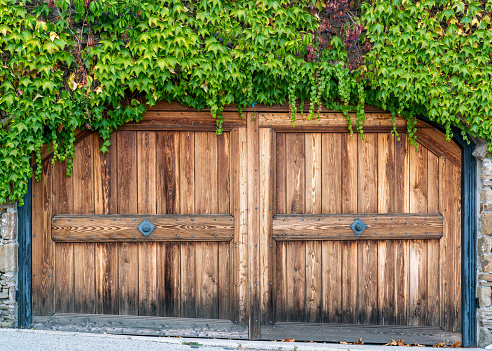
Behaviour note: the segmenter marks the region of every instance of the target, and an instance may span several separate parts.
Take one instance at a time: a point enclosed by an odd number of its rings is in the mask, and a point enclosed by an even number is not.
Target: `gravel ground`
[[[304,343],[299,342],[291,343],[209,339],[194,339],[166,337],[148,337],[82,333],[18,329],[0,329],[0,351],[7,351],[41,350],[54,351],[78,350],[91,351],[120,351],[124,350],[137,351],[165,351],[169,350],[184,351],[191,351],[195,350],[204,351],[240,350],[277,351],[373,351],[404,351],[437,350],[433,348],[386,347],[374,345],[362,345],[358,346],[352,345]],[[483,350],[481,349],[466,349],[470,350]]]

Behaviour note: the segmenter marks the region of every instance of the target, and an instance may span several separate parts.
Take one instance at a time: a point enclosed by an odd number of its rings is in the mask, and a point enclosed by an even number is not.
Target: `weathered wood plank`
[[[395,268],[395,241],[385,240],[378,242],[378,324],[385,325],[390,325],[395,324]],[[378,213],[392,213],[396,212],[396,204],[398,196],[396,192],[396,185],[395,135],[389,134],[378,134]],[[436,208],[435,212],[438,212]]]
[[[322,321],[325,323],[342,323],[342,242],[336,241],[324,241],[322,245],[322,312],[323,316]]]
[[[94,136],[94,202],[95,214],[112,214],[117,213],[118,188],[117,179],[117,133],[113,133],[110,138],[111,144],[108,152],[104,154],[100,152],[100,148],[103,142],[102,138]],[[118,299],[118,249],[116,243],[97,243],[95,246],[95,286],[96,292],[95,301],[95,312],[101,314],[118,314],[119,310]],[[65,213],[68,214],[73,213],[73,211]]]
[[[271,128],[278,132],[332,132],[347,133],[348,129],[347,120],[343,114],[334,112],[326,112],[320,114],[320,120],[314,118],[311,120],[308,119],[309,113],[298,113],[294,125],[291,124],[291,118],[289,113],[268,112],[258,113],[260,127],[264,127]],[[391,132],[393,127],[392,116],[385,113],[371,113],[365,112],[366,120],[364,127],[364,131],[388,133]],[[407,125],[406,119],[398,118],[396,121],[396,128],[398,132],[406,131]],[[416,125],[417,129],[430,127],[425,122],[418,121]],[[352,125],[354,128],[356,123],[356,117],[355,113],[350,113]]]
[[[94,173],[93,164],[94,160],[93,156],[94,150],[94,134],[91,134],[75,146],[74,156],[73,177],[74,199],[74,212],[78,214],[93,214],[95,210],[94,203]],[[74,312],[81,313],[95,313],[95,245],[92,243],[78,243],[74,245]]]
[[[358,261],[356,258],[358,255],[357,242],[351,241],[341,241],[342,250],[342,323],[357,324],[357,319],[358,309],[357,305],[358,299],[358,284],[357,279],[358,265]]]
[[[457,332],[444,332],[440,328],[424,327],[385,326],[375,325],[374,326],[366,325],[329,324],[304,323],[277,323],[273,326],[261,326],[261,338],[265,340],[277,340],[293,338],[297,341],[343,342],[355,342],[361,339],[366,343],[384,344],[390,342],[395,339],[404,339],[405,343],[417,343],[425,345],[433,345],[444,341],[446,344],[450,345],[455,342],[462,342],[461,333]]]
[[[225,214],[232,214],[230,206],[230,175],[231,177],[230,160],[231,156],[230,151],[230,134],[225,132],[221,135],[217,136],[217,169],[218,213]]]
[[[286,191],[287,213],[304,213],[305,209],[305,142],[303,133],[286,134],[286,156],[285,160],[286,164]]]
[[[275,168],[276,176],[276,202],[276,213],[287,213],[287,186],[286,163],[286,157],[287,153],[286,146],[286,133],[276,133],[276,170]]]
[[[305,195],[306,213],[311,214],[322,214],[322,137],[321,133],[305,133],[306,176]],[[305,267],[306,265],[306,320],[308,322],[322,322],[321,307],[322,293],[322,242],[310,241],[305,244],[306,250],[305,256],[306,260]]]
[[[378,271],[377,250],[379,244],[375,241],[358,241],[358,320],[359,324],[377,324],[378,320],[378,287],[377,283]],[[374,133],[364,133],[364,140],[358,135],[358,213],[373,213],[378,211],[378,135]],[[390,231],[390,237],[392,228],[388,228]]]
[[[53,239],[58,242],[115,242],[164,241],[174,240],[183,241],[232,241],[234,230],[234,223],[232,215],[149,215],[145,215],[57,215],[52,220],[53,227],[52,231]],[[137,228],[144,219],[148,219],[155,228],[146,238]]]
[[[427,266],[427,325],[435,327],[440,327],[440,283],[441,279],[440,270],[440,249],[439,240],[431,240],[427,242],[428,249]],[[440,181],[439,166],[439,158],[432,153],[428,153],[428,211],[439,211],[439,185]]]
[[[438,156],[443,156],[454,164],[459,167],[461,166],[461,159],[462,157],[460,148],[455,142],[446,140],[445,134],[440,132],[434,128],[424,128],[422,129],[418,128],[415,134],[418,142]]]
[[[438,239],[442,236],[443,226],[442,216],[438,213],[400,214],[338,214],[316,215],[275,215],[273,219],[273,236],[275,240],[363,240],[414,239],[418,238],[429,239]],[[357,217],[363,220],[367,227],[360,235],[355,234],[350,226]]]
[[[233,242],[229,243],[225,242],[220,242],[222,243],[218,243],[218,318],[223,319],[231,319],[231,286],[232,276],[231,253],[230,255],[231,245],[233,248]]]
[[[60,244],[55,244],[55,312],[61,313],[74,312],[74,289],[73,244],[69,243]],[[56,163],[53,167],[53,215],[68,213],[73,213],[73,194],[72,177],[66,177],[67,161],[63,163]]]
[[[138,210],[137,179],[137,158],[136,149],[137,141],[135,132],[123,131],[118,133],[117,139],[118,171],[118,214],[136,214]],[[118,290],[119,314],[134,315],[138,315],[138,247],[136,244],[123,242],[118,244]]]
[[[216,243],[204,242],[196,243],[196,292],[195,305],[197,318],[218,318],[219,303],[218,288],[218,246]]]
[[[357,213],[358,195],[358,180],[357,176],[358,170],[358,136],[352,136],[345,132],[342,136],[342,209],[342,213]]]
[[[95,310],[97,314],[119,314],[118,295],[118,255],[118,248],[116,243],[97,243],[95,249],[96,275],[95,281],[96,295],[96,303]]]
[[[54,250],[50,236],[52,208],[52,176],[53,168],[50,158],[42,162],[42,168],[41,181],[32,180],[32,206],[33,210],[32,215],[32,271],[33,275],[32,284],[32,310],[33,316],[44,316],[54,314],[54,278],[53,274],[55,261],[54,254]]]
[[[160,316],[177,317],[180,315],[181,302],[180,283],[180,268],[181,264],[180,249],[180,243],[175,243],[169,242],[167,243],[158,243],[157,248],[157,298],[158,312]]]
[[[402,325],[407,325],[409,310],[409,244],[407,240],[398,240],[394,242],[395,258],[394,265],[395,273],[395,324]],[[400,133],[395,142],[395,167],[396,197],[396,212],[402,213],[406,213],[410,212],[409,200],[410,200],[409,152],[414,150],[409,150],[408,137],[406,133]]]
[[[180,132],[180,142],[179,151],[180,155],[179,174],[179,188],[180,214],[193,214],[195,211],[195,201],[194,197],[195,187],[194,183],[195,177],[194,132]],[[180,246],[181,267],[180,272],[180,304],[181,302],[180,311],[182,317],[195,317],[195,294],[196,286],[195,255],[195,243],[183,242]]]
[[[261,324],[273,324],[274,318],[274,303],[275,261],[274,263],[275,255],[274,241],[272,238],[272,225],[274,196],[275,178],[273,177],[275,164],[275,133],[270,129],[260,129],[260,165],[259,169],[260,173],[259,186],[259,209],[260,219],[259,228],[260,264],[260,298]]]
[[[306,243],[301,241],[295,242],[287,242],[287,263],[286,267],[287,289],[287,321],[292,322],[304,322],[306,317],[306,292],[305,288],[306,280]]]
[[[156,160],[157,164],[156,185],[156,189],[157,213],[179,213],[180,177],[179,178],[180,156],[180,132],[158,132],[156,136]],[[182,176],[186,177],[186,173]]]
[[[117,180],[117,133],[112,133],[110,140],[111,144],[107,153],[103,154],[100,149],[103,143],[102,138],[95,136],[94,141],[94,205],[96,214],[112,214],[117,213],[118,187]],[[73,211],[65,212],[65,214],[73,213]]]
[[[413,240],[409,242],[410,247],[409,278],[409,325],[426,325],[427,311],[427,241],[417,240]],[[416,150],[411,150],[409,159],[410,165],[410,212],[415,213],[428,212],[428,152],[426,148],[420,147]]]
[[[195,181],[194,179],[195,191],[194,195],[195,203],[195,213],[200,214],[211,214],[218,213],[217,164],[217,137],[215,133],[205,132],[195,132],[195,149],[194,153],[195,157]]]
[[[322,213],[329,213],[333,214],[342,212],[342,134],[338,133],[323,133],[322,138]],[[282,214],[286,212],[278,212]]]
[[[195,131],[202,132],[206,131],[215,132],[217,128],[217,120],[211,116],[210,112],[182,112],[169,110],[165,112],[153,111],[149,111],[144,114],[144,118],[138,123],[128,123],[118,127],[118,130],[144,130],[161,131],[165,130],[176,131]],[[229,131],[235,127],[242,126],[246,124],[244,119],[241,118],[238,113],[230,112],[224,112],[223,115],[225,119],[222,127],[224,131]]]
[[[142,214],[156,214],[156,193],[157,189],[156,180],[156,169],[157,165],[156,156],[157,152],[156,147],[156,132],[140,131],[137,136],[137,213]],[[138,244],[138,275],[139,315],[154,316],[158,315],[157,296],[157,251],[156,242],[143,242]]]
[[[249,331],[250,339],[254,340],[258,340],[260,336],[261,312],[260,313],[261,302],[260,251],[260,206],[260,188],[260,158],[265,157],[264,153],[266,150],[260,149],[260,135],[259,131],[258,120],[252,113],[248,113],[246,117],[247,121],[247,132],[248,148],[247,152],[248,174],[248,227],[247,240],[248,262],[248,274],[249,278],[248,283],[249,309]]]
[[[247,326],[239,325],[235,324],[229,320],[219,319],[171,318],[173,317],[153,317],[110,315],[103,316],[99,315],[79,314],[57,314],[52,317],[34,317],[33,322],[34,329],[48,330],[71,331],[116,334],[160,336],[194,337],[248,339],[248,333]]]

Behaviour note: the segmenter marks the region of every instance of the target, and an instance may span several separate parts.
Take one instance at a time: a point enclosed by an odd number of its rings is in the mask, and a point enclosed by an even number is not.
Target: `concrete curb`
[[[104,334],[98,334],[71,332],[34,330],[24,329],[0,329],[0,338],[6,334],[11,334],[15,331],[15,340],[23,334],[31,336],[35,334],[37,338],[51,338],[56,339],[60,337],[67,340],[71,339],[75,339],[79,342],[86,340],[92,343],[97,342],[98,339],[107,341],[110,340],[131,340],[133,344],[141,340],[143,343],[152,342],[168,345],[171,349],[173,345],[178,346],[189,345],[190,349],[213,348],[217,348],[221,350],[251,350],[274,351],[374,351],[378,350],[383,351],[400,351],[435,350],[435,348],[429,347],[396,347],[377,345],[353,345],[335,344],[292,342],[266,341],[233,340],[217,339],[184,338],[176,337],[158,337],[136,336]],[[466,350],[484,350],[476,348]]]

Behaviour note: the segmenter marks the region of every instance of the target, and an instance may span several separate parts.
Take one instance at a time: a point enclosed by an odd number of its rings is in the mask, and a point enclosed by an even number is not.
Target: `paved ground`
[[[165,337],[152,337],[130,336],[65,332],[52,331],[4,329],[0,329],[0,351],[44,350],[55,351],[79,350],[90,351],[120,351],[124,350],[137,351],[195,351],[251,350],[266,351],[341,351],[404,351],[437,350],[434,348],[385,347],[374,345],[351,345],[290,342],[263,342],[228,340],[210,339],[192,339]],[[483,350],[481,349],[466,349],[470,350]]]

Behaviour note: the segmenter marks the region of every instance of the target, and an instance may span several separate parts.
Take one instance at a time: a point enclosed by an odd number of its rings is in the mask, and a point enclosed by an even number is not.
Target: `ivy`
[[[372,44],[372,49],[367,55],[367,66],[362,67],[370,78],[372,90],[368,96],[368,101],[390,111],[394,116],[402,115],[407,118],[410,138],[414,138],[416,116],[421,115],[444,126],[448,140],[452,136],[451,127],[459,128],[464,139],[467,140],[467,133],[485,139],[489,145],[489,152],[492,151],[492,126],[490,122],[492,115],[492,32],[491,28],[492,2],[488,1],[458,0],[449,1],[441,0],[429,0],[421,1],[399,0],[387,1],[378,0],[363,3],[362,20],[366,23],[367,35]]]
[[[209,108],[217,123],[217,134],[222,132],[224,105],[236,103],[240,114],[247,105],[289,103],[293,124],[297,113],[296,101],[310,100],[309,118],[319,117],[321,107],[341,111],[346,117],[352,132],[349,113],[355,111],[357,132],[363,134],[364,102],[379,106],[407,119],[410,139],[414,140],[416,115],[422,115],[445,126],[449,138],[452,126],[460,128],[464,136],[468,133],[487,139],[492,148],[491,125],[491,3],[466,0],[323,1],[251,0],[31,0],[0,0],[0,112],[4,113],[0,129],[0,202],[21,200],[34,168],[38,179],[41,172],[41,147],[48,146],[53,153],[52,162],[67,160],[70,176],[76,130],[94,129],[103,139],[102,152],[108,151],[110,134],[124,123],[140,120],[146,109],[141,100],[151,106],[160,100],[174,101],[198,109]],[[35,155],[36,165],[30,166],[31,155]]]

